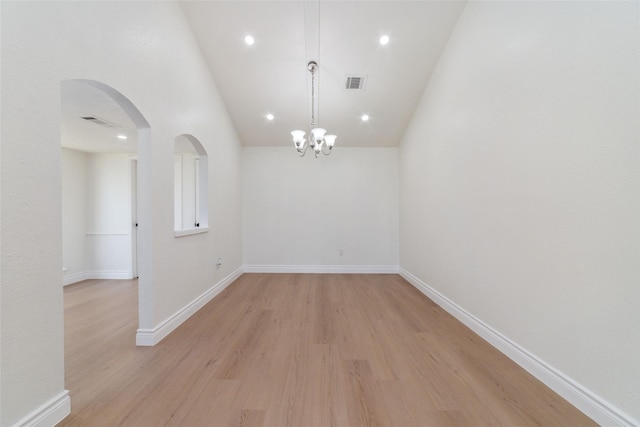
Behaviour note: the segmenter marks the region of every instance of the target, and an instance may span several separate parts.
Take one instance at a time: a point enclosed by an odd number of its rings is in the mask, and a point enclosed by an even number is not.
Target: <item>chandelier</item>
[[[311,75],[311,117],[309,141],[305,140],[305,131],[301,130],[294,130],[291,133],[295,147],[300,157],[303,157],[309,147],[313,150],[316,158],[321,153],[325,155],[329,155],[335,143],[336,135],[326,135],[326,130],[316,126],[315,117],[315,74],[318,69],[318,64],[314,61],[309,61],[307,68]]]

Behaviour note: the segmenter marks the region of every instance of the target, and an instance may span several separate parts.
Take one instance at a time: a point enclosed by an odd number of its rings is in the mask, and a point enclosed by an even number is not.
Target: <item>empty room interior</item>
[[[1,62],[0,426],[70,426],[640,426],[640,1],[99,1],[0,1]]]

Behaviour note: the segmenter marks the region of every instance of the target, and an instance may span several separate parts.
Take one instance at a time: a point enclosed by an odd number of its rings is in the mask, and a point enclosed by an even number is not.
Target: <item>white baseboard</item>
[[[58,395],[38,408],[14,425],[13,427],[50,427],[55,425],[71,413],[71,402],[68,390],[65,390]]]
[[[153,346],[159,342],[210,301],[234,281],[243,274],[243,268],[241,267],[232,273],[213,286],[208,290],[164,321],[153,329],[138,329],[136,336],[136,345],[141,346]]]
[[[244,265],[244,273],[310,273],[329,274],[333,273],[352,274],[399,274],[398,266],[394,265]]]
[[[131,272],[128,270],[93,270],[88,272],[91,279],[113,279],[120,280],[131,279]]]
[[[81,272],[79,273],[69,274],[63,276],[63,285],[65,286],[92,278],[88,276],[88,272]]]
[[[404,269],[400,268],[398,273],[420,291],[480,336],[576,407],[602,426],[611,426],[630,427],[640,425],[639,421],[634,419],[570,378],[560,372],[491,327]]]
[[[63,276],[63,284],[64,286],[79,282],[84,280],[95,279],[101,279],[105,280],[110,279],[120,280],[127,279],[132,279],[130,270],[90,270],[82,272],[66,275]]]

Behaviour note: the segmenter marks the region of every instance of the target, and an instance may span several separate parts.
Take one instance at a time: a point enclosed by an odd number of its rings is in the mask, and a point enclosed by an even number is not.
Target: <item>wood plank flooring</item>
[[[65,341],[66,387],[71,391],[72,413],[60,426],[264,426],[275,427],[354,426],[591,426],[596,424],[433,303],[398,275],[375,275],[245,274],[154,348],[135,347],[137,320],[137,286],[135,281],[88,281],[65,287]]]

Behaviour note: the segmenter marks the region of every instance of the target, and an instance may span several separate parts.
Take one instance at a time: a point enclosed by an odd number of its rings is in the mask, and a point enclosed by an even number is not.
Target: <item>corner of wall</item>
[[[136,336],[136,346],[154,346],[167,336],[232,283],[242,275],[244,267],[240,267],[217,283],[201,295],[176,312],[157,326],[151,329],[138,329]]]
[[[400,266],[400,275],[417,289],[516,363],[599,424],[606,426],[631,427],[640,425],[640,423],[575,381],[545,362],[529,351],[508,338],[487,324],[405,269]]]

